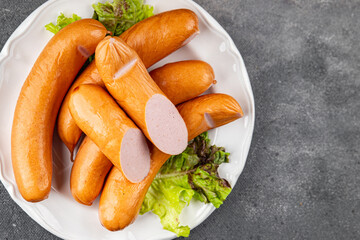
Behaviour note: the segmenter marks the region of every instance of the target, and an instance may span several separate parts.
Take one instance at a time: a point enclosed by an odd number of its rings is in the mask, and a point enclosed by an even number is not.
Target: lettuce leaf
[[[110,2],[102,3],[97,3],[92,5],[94,13],[92,18],[97,20],[101,22],[107,29],[113,33],[113,35],[118,36],[129,28],[136,23],[149,17],[154,15],[152,6],[143,4],[143,0],[114,0],[111,4]],[[63,28],[69,24],[76,21],[82,18],[73,13],[72,17],[67,17],[62,13],[58,16],[56,26],[54,23],[50,23],[44,26],[47,30],[55,34]]]
[[[180,226],[179,217],[184,207],[189,204],[192,198],[196,199],[205,203],[212,203],[217,209],[222,204],[231,191],[231,187],[226,180],[220,178],[217,171],[220,164],[228,162],[229,153],[225,152],[224,148],[210,145],[210,140],[207,131],[189,142],[188,146],[184,152],[175,156],[171,156],[159,171],[151,185],[145,197],[140,213],[143,214],[150,211],[159,216],[164,229],[174,232],[179,236],[189,237],[190,229],[188,226]]]
[[[76,21],[81,19],[82,18],[75,14],[72,15],[72,17],[67,17],[63,14],[65,13],[60,13],[60,15],[58,16],[56,25],[52,23],[45,25],[45,28],[49,31],[55,34],[61,30],[61,29],[70,24]]]
[[[94,12],[93,18],[100,21],[113,35],[118,36],[129,28],[136,23],[153,15],[153,7],[149,5],[144,5],[142,0],[114,0],[114,3],[109,3],[111,2],[93,4]]]

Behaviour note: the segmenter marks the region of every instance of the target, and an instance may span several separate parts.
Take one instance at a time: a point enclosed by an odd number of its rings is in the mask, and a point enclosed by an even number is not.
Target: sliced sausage
[[[187,130],[184,122],[174,104],[170,101],[156,84],[150,76],[141,60],[135,51],[127,45],[124,41],[117,37],[112,37],[108,36],[97,46],[95,55],[96,65],[107,89],[125,111],[143,132],[148,139],[163,152],[174,155],[181,153],[187,147]]]
[[[150,162],[149,151],[146,139],[142,133],[121,109],[106,91],[100,87],[95,85],[81,85],[74,89],[70,97],[69,106],[70,111],[76,123],[83,131],[99,148],[110,161],[118,168],[122,171],[127,179],[132,182],[138,182],[145,178],[149,172]]]

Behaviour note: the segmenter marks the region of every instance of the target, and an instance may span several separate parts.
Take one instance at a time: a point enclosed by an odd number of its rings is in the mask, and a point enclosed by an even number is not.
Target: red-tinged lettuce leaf
[[[125,31],[138,22],[147,18],[153,15],[153,7],[149,5],[144,5],[143,0],[114,0],[112,4],[111,2],[93,4],[94,12],[93,18],[99,20],[107,29],[113,33],[113,35],[118,36]]]
[[[93,18],[101,22],[107,29],[113,33],[113,35],[118,36],[132,26],[137,23],[153,15],[153,7],[149,5],[145,5],[142,0],[115,0],[111,3],[109,2],[103,3],[99,2],[92,5],[94,11]],[[63,28],[69,24],[76,21],[82,18],[73,13],[72,17],[67,17],[62,13],[58,16],[56,26],[54,23],[50,23],[45,26],[47,30],[55,34]]]

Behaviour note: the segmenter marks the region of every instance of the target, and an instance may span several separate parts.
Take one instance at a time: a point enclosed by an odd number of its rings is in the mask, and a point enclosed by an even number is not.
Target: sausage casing
[[[75,22],[64,28],[51,39],[40,54],[29,74],[21,90],[16,106],[12,128],[11,145],[12,161],[15,178],[20,192],[24,199],[28,201],[35,202],[40,201],[47,198],[51,188],[52,166],[52,140],[54,127],[59,108],[64,97],[72,82],[89,56],[94,53],[96,46],[105,36],[107,31],[101,23],[92,19],[84,19]]]

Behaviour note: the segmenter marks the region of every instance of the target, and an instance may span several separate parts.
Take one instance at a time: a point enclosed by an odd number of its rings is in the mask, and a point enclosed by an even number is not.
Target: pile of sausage
[[[179,9],[159,14],[142,21],[130,28],[119,37],[105,36],[109,33],[100,22],[92,19],[85,19],[74,22],[63,29],[51,39],[39,56],[23,86],[16,106],[12,130],[11,144],[13,168],[18,188],[24,199],[31,202],[36,202],[47,198],[51,188],[52,166],[52,139],[56,120],[59,135],[72,154],[83,132],[86,136],[80,146],[71,171],[71,192],[77,202],[90,206],[101,192],[99,215],[101,223],[108,229],[113,231],[123,229],[134,221],[139,211],[146,193],[159,169],[171,155],[179,154],[187,147],[187,142],[203,132],[223,125],[242,117],[243,113],[238,103],[230,96],[223,94],[211,94],[199,96],[215,83],[213,70],[206,62],[196,60],[171,63],[147,73],[147,68],[186,44],[199,32],[197,16],[191,10]],[[85,62],[95,52],[95,60],[74,80]]]

